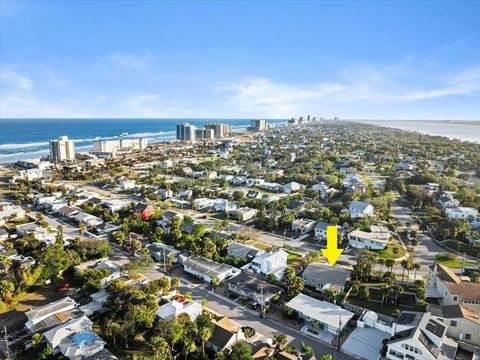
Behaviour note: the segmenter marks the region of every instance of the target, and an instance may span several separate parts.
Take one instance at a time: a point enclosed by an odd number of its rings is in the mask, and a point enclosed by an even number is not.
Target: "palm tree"
[[[421,269],[421,264],[417,262],[413,262],[415,263],[412,263],[412,268],[414,271],[414,280],[415,282],[416,278],[417,271]]]
[[[202,352],[204,355],[205,351],[205,342],[209,340],[213,335],[214,326],[209,317],[204,315],[201,315],[197,317],[196,322],[199,337],[202,342]]]
[[[379,260],[378,258],[378,263],[381,267],[381,271],[383,271],[383,264],[384,266],[386,262],[385,259],[381,258]]]
[[[11,259],[9,257],[2,254],[0,254],[0,260],[3,264],[3,266],[5,274],[8,274],[8,272],[11,267],[13,263]]]
[[[79,226],[79,230],[80,230],[81,237],[83,237],[85,232],[86,232],[87,228],[87,225],[85,223],[81,223]]]
[[[393,269],[394,264],[395,266],[395,261],[396,260],[388,258],[390,259],[386,259],[385,262],[386,267],[390,269],[391,272]]]
[[[404,275],[405,271],[410,265],[410,261],[405,259],[401,261],[401,266],[403,270],[402,271],[402,284],[404,281]]]
[[[274,334],[273,339],[273,344],[276,346],[277,350],[281,350],[286,346],[288,342],[288,338],[287,337],[284,333],[278,332]]]
[[[151,347],[154,354],[154,358],[157,359],[163,360],[167,360],[171,358],[171,352],[169,346],[169,345],[165,339],[159,336],[153,336],[150,340],[150,347]]]
[[[111,337],[112,338],[113,348],[116,348],[116,340],[117,336],[121,334],[122,330],[122,328],[120,324],[116,322],[111,321],[107,323],[106,329],[107,335]]]

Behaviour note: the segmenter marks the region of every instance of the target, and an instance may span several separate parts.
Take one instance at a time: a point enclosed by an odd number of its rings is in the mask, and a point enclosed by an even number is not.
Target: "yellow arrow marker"
[[[329,263],[333,266],[336,262],[338,258],[343,251],[343,249],[338,249],[337,245],[338,243],[337,230],[337,226],[327,226],[327,247],[326,249],[322,249],[322,253],[327,259]]]

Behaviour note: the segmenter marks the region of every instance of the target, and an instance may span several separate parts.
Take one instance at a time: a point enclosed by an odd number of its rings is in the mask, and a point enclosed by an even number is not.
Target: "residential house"
[[[315,238],[319,240],[326,240],[327,238],[327,227],[330,226],[335,226],[334,224],[330,224],[325,222],[318,222],[315,227]],[[340,234],[342,230],[342,227],[338,226],[337,227],[337,233]]]
[[[288,254],[284,250],[280,249],[273,252],[266,252],[262,254],[258,255],[252,260],[251,264],[251,269],[255,272],[265,274],[263,275],[273,274],[279,279],[283,278],[283,273],[287,265],[287,260]]]
[[[179,191],[178,197],[181,199],[189,200],[193,195],[193,191],[189,189],[183,189]]]
[[[80,224],[84,224],[89,228],[96,227],[100,225],[104,222],[102,218],[89,214],[83,212],[80,212],[72,218]]]
[[[109,200],[105,200],[102,205],[109,209],[110,211],[115,212],[120,210],[129,206],[129,203],[125,201],[117,199],[107,199]]]
[[[161,263],[169,262],[171,258],[174,263],[178,261],[178,256],[181,252],[173,247],[160,243],[153,243],[147,246],[150,254],[154,260]]]
[[[370,232],[359,230],[354,230],[347,234],[347,238],[349,241],[349,246],[355,248],[362,249],[381,250],[385,248],[387,244],[391,237],[391,235],[387,227],[376,225],[372,225],[370,228]]]
[[[234,345],[245,338],[242,329],[241,325],[231,320],[227,316],[222,318],[214,321],[214,328],[212,336],[206,344],[206,347],[210,349],[215,352],[221,352],[229,353]]]
[[[161,320],[166,320],[175,318],[179,316],[180,314],[185,313],[189,316],[191,320],[195,320],[198,316],[202,314],[202,305],[197,302],[180,302],[176,300],[173,300],[164,304],[159,307],[156,313],[156,317]]]
[[[449,268],[440,264],[436,264],[429,267],[429,272],[426,293],[427,291],[427,298],[437,298],[441,305],[461,305],[473,311],[478,315],[480,315],[480,283],[463,280],[459,277]]]
[[[265,252],[262,250],[258,249],[253,246],[248,245],[236,242],[231,242],[227,247],[227,255],[232,257],[239,258],[243,260],[247,260],[250,261],[257,256],[262,254]]]
[[[375,211],[374,207],[370,204],[365,202],[354,200],[349,205],[347,211],[350,215],[352,219],[365,217],[368,216],[373,216]]]
[[[402,312],[397,322],[396,331],[394,335],[387,343],[386,359],[395,360],[401,359],[430,360],[449,360],[454,359],[457,351],[458,344],[453,340],[446,336],[447,331],[447,327],[439,321],[435,319],[430,313]]]
[[[192,275],[201,279],[206,282],[211,282],[213,278],[217,278],[222,281],[228,278],[233,277],[239,274],[240,270],[231,266],[224,264],[218,263],[212,260],[202,257],[191,257],[182,261],[184,271]]]
[[[123,191],[136,189],[135,188],[136,183],[135,180],[130,180],[126,178],[121,178],[118,182],[118,189]]]
[[[192,205],[193,209],[200,211],[205,211],[209,210],[213,208],[215,204],[215,200],[214,199],[204,198],[198,198],[194,200]]]
[[[108,285],[112,281],[122,276],[122,271],[120,266],[115,262],[110,261],[108,258],[99,259],[88,261],[89,262],[84,262],[74,267],[75,273],[81,275],[85,269],[90,269],[103,270],[107,270],[107,276],[101,280],[100,284],[104,287]]]
[[[170,210],[163,212],[163,214],[162,219],[157,221],[157,225],[161,226],[164,230],[168,230],[168,225],[171,220],[176,217],[177,218],[181,220],[185,219],[184,218],[184,216],[182,213]]]
[[[155,208],[151,205],[146,204],[142,203],[137,203],[135,207],[130,210],[131,217],[132,216],[138,213],[141,214],[141,218],[144,222],[148,220],[153,216],[155,212]]]
[[[337,335],[339,331],[343,330],[354,315],[354,313],[341,308],[341,307],[328,302],[319,300],[315,298],[302,294],[300,294],[295,297],[285,304],[285,306],[293,310],[312,327],[320,331],[324,331],[332,334]]]
[[[56,353],[60,353],[71,360],[77,360],[85,358],[103,350],[106,343],[97,335],[92,330],[92,321],[85,316],[83,316],[59,325],[43,334],[49,347]]]
[[[226,199],[216,199],[214,203],[214,207],[215,211],[222,212],[228,212],[226,213],[235,212],[237,209],[237,205],[234,203]]]
[[[226,281],[228,290],[233,293],[238,295],[245,299],[251,300],[263,306],[273,298],[281,293],[282,289],[265,281],[260,279],[253,275],[247,272],[242,272],[242,273]]]
[[[296,182],[291,182],[282,186],[282,191],[285,193],[290,194],[292,193],[297,192],[303,188],[304,186]]]
[[[327,288],[333,288],[338,291],[344,288],[345,284],[347,280],[350,276],[350,271],[339,267],[333,267],[329,265],[318,263],[310,263],[305,269],[302,274],[302,276],[305,285],[315,288],[317,290],[323,290]]]
[[[244,222],[251,220],[255,218],[258,210],[248,207],[237,208],[236,216],[239,221]]]
[[[22,208],[22,207],[15,205],[9,202],[0,202],[0,225],[4,225],[5,221],[11,218],[15,218],[19,219],[24,218],[25,214],[25,212]]]
[[[437,201],[441,207],[441,208],[445,209],[451,207],[457,207],[460,205],[459,201],[455,199],[452,192],[442,192],[439,196],[437,200]]]
[[[446,218],[449,218],[470,220],[473,220],[477,218],[479,213],[475,208],[469,207],[448,207],[444,209]]]
[[[437,318],[447,325],[447,335],[448,336],[456,340],[465,342],[474,346],[480,347],[480,319],[478,314],[462,305],[457,304],[453,305],[447,305],[442,307],[442,315]]]
[[[62,216],[69,218],[73,218],[74,216],[78,214],[79,211],[77,209],[70,206],[62,206],[58,211],[58,213]]]
[[[291,226],[291,230],[294,232],[302,234],[302,235],[311,231],[315,229],[316,221],[309,219],[305,219],[301,218],[303,219],[297,219],[292,222]]]
[[[272,182],[264,182],[258,185],[261,189],[262,189],[273,192],[278,192],[282,189],[282,185],[278,183]]]
[[[174,197],[174,192],[170,189],[163,189],[161,188],[154,192],[159,196],[161,200],[166,200]]]
[[[43,328],[42,322],[44,322],[52,316],[58,314],[63,314],[71,310],[76,308],[78,305],[76,301],[69,297],[65,297],[58,300],[54,301],[42,306],[37,307],[29,311],[25,312],[27,319],[28,319],[24,326],[31,332],[35,332],[37,328],[41,327]]]

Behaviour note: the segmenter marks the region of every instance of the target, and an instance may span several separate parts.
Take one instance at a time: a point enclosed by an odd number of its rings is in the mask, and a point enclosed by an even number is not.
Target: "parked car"
[[[70,284],[68,283],[63,283],[56,287],[55,291],[60,292],[64,292],[70,289]]]

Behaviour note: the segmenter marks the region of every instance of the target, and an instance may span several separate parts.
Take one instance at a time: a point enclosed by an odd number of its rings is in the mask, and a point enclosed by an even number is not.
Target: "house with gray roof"
[[[312,287],[317,290],[321,290],[332,287],[338,291],[342,289],[345,285],[345,283],[350,276],[350,271],[339,267],[332,267],[331,265],[319,263],[310,263],[305,269],[302,275],[302,277],[306,286]]]

